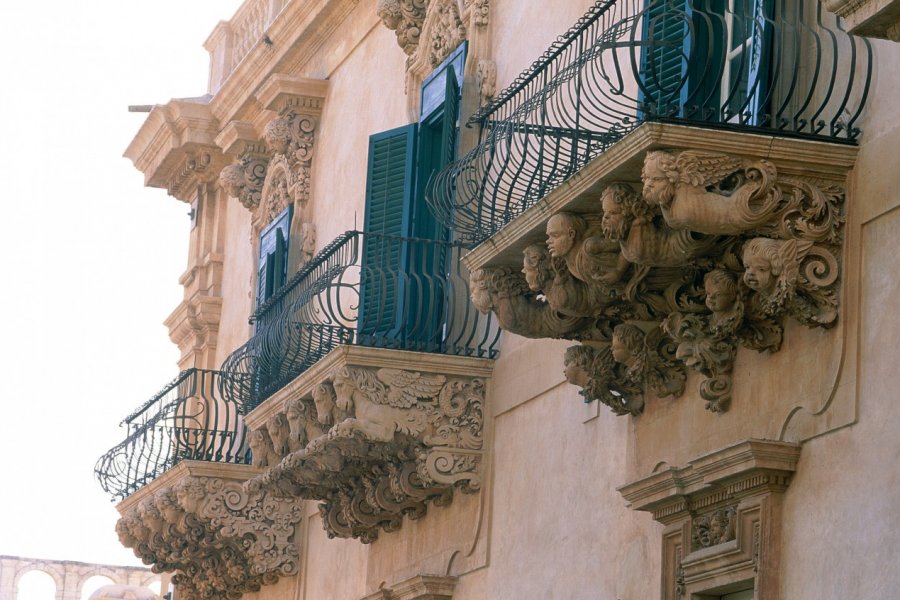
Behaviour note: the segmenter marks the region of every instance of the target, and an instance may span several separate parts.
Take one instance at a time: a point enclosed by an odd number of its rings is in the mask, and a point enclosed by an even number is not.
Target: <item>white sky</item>
[[[117,539],[114,528],[118,513],[93,476],[96,459],[125,436],[118,422],[177,375],[177,352],[161,323],[182,297],[177,280],[187,263],[188,207],[160,190],[143,188],[143,177],[122,154],[146,115],[126,112],[129,104],[165,103],[170,97],[197,96],[206,92],[208,56],[202,45],[218,21],[232,16],[242,0],[90,0],[7,0],[0,4],[0,171],[3,181],[0,252],[2,334],[0,349],[0,554],[115,564],[141,564]]]

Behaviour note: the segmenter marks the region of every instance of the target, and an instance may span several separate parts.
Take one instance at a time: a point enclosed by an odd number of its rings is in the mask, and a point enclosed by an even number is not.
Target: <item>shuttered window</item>
[[[364,230],[368,235],[364,235],[360,295],[359,334],[364,335],[396,336],[398,332],[399,297],[403,283],[397,275],[402,272],[404,259],[402,245],[398,238],[411,235],[412,216],[411,211],[412,205],[417,134],[417,124],[413,124],[371,136],[369,142]]]
[[[669,116],[707,121],[737,122],[758,125],[764,120],[770,100],[769,64],[772,59],[771,21],[774,7],[774,0],[648,0],[644,16],[644,45],[640,97],[643,108],[641,116]]]
[[[287,281],[287,265],[290,229],[293,207],[289,205],[286,209],[275,218],[260,234],[257,286],[257,305],[261,305],[271,297]]]

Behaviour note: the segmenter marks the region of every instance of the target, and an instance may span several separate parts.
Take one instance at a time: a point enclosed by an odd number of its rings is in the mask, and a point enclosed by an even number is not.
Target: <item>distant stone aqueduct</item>
[[[101,576],[109,578],[113,584],[146,587],[159,580],[159,575],[153,573],[148,569],[137,567],[122,567],[70,561],[59,561],[27,558],[15,556],[0,556],[0,600],[30,600],[17,597],[18,583],[23,576],[34,571],[41,571],[51,576],[56,585],[55,600],[80,600],[85,582],[93,576]]]

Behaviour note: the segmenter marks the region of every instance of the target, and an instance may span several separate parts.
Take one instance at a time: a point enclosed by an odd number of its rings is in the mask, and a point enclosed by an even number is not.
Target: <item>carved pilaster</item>
[[[248,488],[319,501],[324,526],[330,537],[355,537],[366,543],[376,540],[381,530],[394,531],[401,526],[404,515],[415,520],[425,515],[429,503],[444,505],[451,501],[454,491],[473,494],[482,488],[482,470],[485,382],[477,373],[490,373],[486,361],[441,358],[444,366],[424,360],[416,371],[396,367],[403,363],[393,359],[391,351],[339,348],[248,416],[246,421],[253,429],[251,441],[255,465],[267,470],[247,483]]]
[[[221,471],[231,467],[233,473],[211,473],[207,476],[190,474],[195,469],[211,468],[183,463],[119,506],[122,516],[116,527],[121,542],[146,563],[152,564],[155,572],[177,571],[173,579],[179,590],[179,596],[188,600],[217,597],[237,598],[243,593],[258,591],[262,585],[276,583],[280,577],[298,573],[299,557],[294,535],[302,516],[301,504],[291,499],[279,498],[262,491],[248,491],[242,485],[243,478],[253,470],[235,466],[217,468]]]
[[[800,454],[800,445],[760,440],[749,440],[691,461],[687,466],[656,473],[619,488],[632,509],[652,512],[654,519],[667,526],[661,540],[663,561],[661,577],[662,599],[669,600],[754,588],[756,599],[775,600],[779,598],[778,571],[780,552],[781,510],[782,496],[789,484]]]

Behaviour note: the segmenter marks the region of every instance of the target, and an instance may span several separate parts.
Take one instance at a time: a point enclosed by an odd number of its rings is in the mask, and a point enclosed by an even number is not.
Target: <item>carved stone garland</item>
[[[205,477],[186,477],[171,487],[162,488],[133,508],[117,522],[116,528],[120,541],[147,564],[153,564],[153,572],[178,571],[172,580],[179,588],[179,596],[187,600],[206,598],[239,598],[243,593],[258,591],[262,585],[276,583],[280,576],[296,575],[299,567],[299,558],[294,539],[295,527],[302,517],[301,504],[263,492],[244,490],[240,483]]]
[[[696,369],[704,376],[699,390],[710,411],[726,411],[731,398],[733,362],[739,345],[761,352],[777,352],[781,345],[785,319],[789,317],[808,327],[831,327],[837,322],[839,259],[842,244],[844,190],[834,184],[779,175],[770,161],[691,151],[648,152],[642,173],[643,193],[639,194],[626,183],[613,183],[604,190],[596,214],[557,213],[547,221],[547,242],[526,247],[522,272],[510,267],[489,268],[471,273],[472,300],[479,311],[495,311],[502,328],[527,337],[551,337],[583,341],[583,345],[570,348],[565,358],[567,380],[580,387],[586,401],[600,400],[619,414],[639,414],[647,391],[659,396],[682,395],[686,368]]]
[[[404,515],[415,520],[425,515],[427,503],[450,504],[454,488],[468,494],[480,489],[482,445],[484,382],[477,378],[455,378],[387,368],[377,369],[340,367],[313,390],[313,399],[292,399],[284,403],[283,410],[250,435],[255,466],[268,468],[264,474],[246,483],[253,492],[265,490],[287,496],[319,500],[324,526],[330,537],[355,537],[368,544],[378,538],[379,530],[394,531],[400,528]]]

